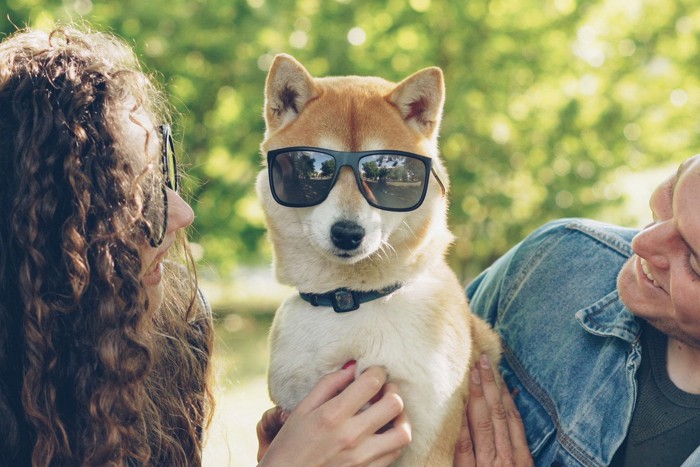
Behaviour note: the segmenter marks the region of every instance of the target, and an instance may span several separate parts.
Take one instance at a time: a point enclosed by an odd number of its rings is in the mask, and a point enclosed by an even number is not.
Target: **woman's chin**
[[[162,262],[159,262],[154,266],[142,276],[142,282],[145,287],[153,287],[159,285],[162,279],[162,273],[163,267]]]
[[[146,273],[142,277],[142,283],[145,289],[148,298],[149,310],[150,311],[157,309],[161,304],[163,298],[162,281],[163,266],[161,261],[154,268]]]

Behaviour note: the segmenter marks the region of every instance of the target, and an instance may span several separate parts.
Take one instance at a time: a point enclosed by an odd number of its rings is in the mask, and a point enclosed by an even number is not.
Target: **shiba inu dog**
[[[412,429],[412,442],[397,463],[401,465],[434,466],[451,465],[469,381],[468,369],[483,352],[495,363],[500,357],[499,339],[486,323],[470,314],[463,287],[444,259],[453,237],[447,226],[447,175],[438,155],[437,140],[444,99],[444,81],[440,68],[425,68],[397,84],[375,77],[337,77],[315,78],[293,57],[281,54],[274,59],[266,81],[264,115],[267,129],[261,148],[268,167],[259,174],[256,187],[266,216],[269,237],[272,241],[277,279],[298,289],[299,293],[286,300],[276,312],[270,335],[269,389],[272,401],[291,411],[323,376],[354,359],[359,373],[372,364],[386,367],[390,379],[399,386]]]

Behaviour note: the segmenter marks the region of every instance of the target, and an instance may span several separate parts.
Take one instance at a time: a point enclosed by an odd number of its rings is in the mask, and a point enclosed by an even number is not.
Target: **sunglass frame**
[[[282,206],[297,208],[316,206],[324,202],[334,187],[342,167],[346,166],[351,168],[354,174],[358,188],[369,204],[378,209],[397,212],[408,212],[419,208],[425,200],[431,173],[435,176],[444,194],[445,188],[432,167],[432,158],[405,151],[385,149],[355,152],[340,151],[324,148],[305,146],[293,146],[271,150],[267,152],[268,175],[271,192],[276,202]],[[417,202],[409,207],[404,208],[386,207],[373,202],[363,186],[360,174],[359,161],[364,157],[386,155],[409,157],[421,161],[425,167],[425,172],[421,195]],[[336,162],[335,170],[331,181],[326,193],[317,202],[307,203],[290,203],[283,200],[279,197],[275,189],[273,170],[273,162],[280,154],[305,151],[320,153],[332,157]]]
[[[161,168],[163,175],[163,183],[162,188],[164,209],[162,230],[158,238],[149,237],[150,245],[155,248],[159,247],[163,243],[168,227],[168,203],[167,188],[179,193],[180,181],[180,177],[174,145],[170,125],[166,124],[159,125],[159,130],[162,136],[161,157]],[[171,177],[171,163],[169,153],[172,156],[172,160],[174,177]]]

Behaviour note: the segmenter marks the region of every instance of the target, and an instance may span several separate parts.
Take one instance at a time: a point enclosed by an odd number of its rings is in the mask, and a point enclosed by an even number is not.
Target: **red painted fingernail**
[[[342,369],[346,369],[352,366],[356,365],[356,360],[350,360],[342,366]]]

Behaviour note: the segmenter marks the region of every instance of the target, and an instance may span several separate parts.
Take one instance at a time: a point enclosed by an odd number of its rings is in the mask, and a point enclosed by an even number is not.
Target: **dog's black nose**
[[[365,234],[364,228],[360,225],[352,221],[342,220],[332,225],[331,230],[331,238],[334,245],[339,248],[345,250],[352,250],[357,248],[361,243]]]

